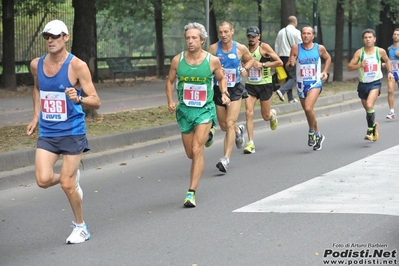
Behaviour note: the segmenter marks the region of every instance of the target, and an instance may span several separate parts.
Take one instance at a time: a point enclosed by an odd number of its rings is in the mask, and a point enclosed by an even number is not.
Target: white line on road
[[[267,212],[290,213],[351,213],[393,215],[399,216],[399,145],[362,159],[353,163],[292,187],[288,189],[238,209],[233,212]]]

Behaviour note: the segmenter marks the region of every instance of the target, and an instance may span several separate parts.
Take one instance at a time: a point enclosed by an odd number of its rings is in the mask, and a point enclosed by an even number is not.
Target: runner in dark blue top
[[[34,78],[33,100],[34,108],[33,118],[27,127],[27,134],[32,135],[39,124],[39,137],[37,143],[35,162],[36,172],[36,183],[44,189],[59,183],[67,196],[75,218],[71,235],[67,238],[66,243],[70,244],[83,242],[90,239],[90,232],[83,218],[82,206],[83,192],[79,184],[80,175],[79,166],[83,153],[89,150],[86,134],[85,115],[81,106],[98,109],[101,104],[92,80],[90,72],[86,63],[69,53],[66,49],[66,44],[70,37],[67,27],[61,20],[54,20],[47,23],[41,34],[46,42],[48,53],[31,61],[30,68]],[[53,166],[62,154],[62,164],[60,174],[54,172]],[[82,90],[86,96],[82,97]]]

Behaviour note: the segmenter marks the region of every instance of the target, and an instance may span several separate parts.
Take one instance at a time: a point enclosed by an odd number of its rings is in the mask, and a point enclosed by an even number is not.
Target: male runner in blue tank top
[[[375,114],[374,105],[376,100],[380,93],[383,75],[381,69],[381,59],[385,62],[388,73],[388,82],[394,78],[390,61],[385,50],[375,46],[376,38],[375,30],[367,29],[362,32],[362,37],[364,46],[356,51],[348,65],[348,71],[358,70],[359,72],[358,96],[361,100],[361,102],[366,112],[367,132],[364,138],[366,140],[373,141],[377,141],[379,137],[378,130],[379,126],[378,122],[375,122]]]
[[[394,102],[394,90],[395,86],[399,81],[399,28],[396,28],[393,33],[392,40],[393,38],[393,44],[389,47],[388,48],[388,55],[391,62],[392,68],[392,73],[394,77],[394,79],[388,79],[388,94],[387,99],[390,111],[388,115],[385,117],[388,119],[395,119]],[[386,67],[386,63],[382,63],[382,67]]]
[[[225,77],[227,81],[228,91],[227,93],[231,100],[230,104],[226,105],[221,102],[221,96],[219,87],[215,81],[215,90],[214,99],[216,106],[217,116],[219,125],[222,131],[226,131],[224,142],[224,155],[215,166],[221,171],[226,174],[235,140],[237,149],[242,149],[244,142],[244,133],[245,129],[244,125],[236,126],[236,122],[240,112],[242,96],[245,89],[244,84],[241,83],[241,75],[247,75],[247,70],[252,67],[255,62],[246,46],[232,40],[234,29],[231,21],[222,21],[218,27],[219,41],[211,45],[207,50],[212,54],[218,57],[222,65]],[[242,62],[244,66],[241,68]]]
[[[90,232],[83,218],[82,206],[83,192],[79,184],[80,175],[79,166],[83,153],[89,150],[86,134],[85,117],[82,107],[99,109],[101,103],[91,79],[91,75],[87,64],[67,51],[66,46],[70,36],[66,25],[61,20],[53,20],[46,24],[41,34],[46,41],[48,53],[31,61],[30,68],[34,78],[33,100],[34,108],[33,118],[27,127],[27,134],[31,136],[39,124],[39,137],[37,143],[35,162],[36,172],[36,181],[39,187],[47,188],[60,183],[70,203],[75,219],[72,232],[66,240],[67,244],[81,243],[90,239]],[[62,164],[60,174],[54,172],[53,168],[62,153]],[[82,97],[82,90],[86,96]]]
[[[325,138],[325,136],[320,133],[314,111],[314,106],[322,90],[322,84],[328,77],[327,73],[331,63],[331,57],[324,46],[313,42],[314,36],[313,28],[309,26],[302,27],[301,33],[302,43],[292,46],[289,59],[286,65],[287,69],[290,69],[296,65],[297,93],[306,116],[309,125],[308,140],[308,146],[313,147],[313,150],[318,150],[322,149],[322,144]],[[325,59],[325,63],[323,71],[321,71],[321,57]]]

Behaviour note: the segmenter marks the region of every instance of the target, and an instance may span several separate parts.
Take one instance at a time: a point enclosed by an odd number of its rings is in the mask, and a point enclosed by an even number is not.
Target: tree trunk
[[[288,24],[288,20],[289,16],[296,16],[296,0],[281,0],[281,19],[280,23],[281,23],[280,28],[284,28]]]
[[[317,41],[319,44],[323,44],[323,34],[322,32],[321,19],[319,14],[317,18],[318,20],[318,28],[317,37]]]
[[[98,82],[97,53],[97,43],[96,20],[96,0],[87,0],[83,1],[79,0],[73,0],[72,5],[75,13],[74,18],[72,41],[72,53],[85,62],[88,66],[92,75],[93,81]],[[98,114],[96,110],[88,108],[84,108],[87,117],[96,117]]]
[[[218,33],[217,26],[216,17],[213,5],[213,1],[211,0],[210,1],[209,6],[210,4],[209,11],[209,30],[208,37],[209,35],[210,44],[212,44],[218,41]],[[208,49],[207,47],[206,49]]]
[[[393,15],[390,11],[390,7],[389,5],[384,3],[384,1],[381,1],[382,9],[379,16],[380,18],[381,24],[378,25],[376,30],[377,32],[377,38],[376,45],[384,49],[386,49],[391,45],[392,41],[392,34],[394,30],[394,25],[391,18]]]
[[[343,50],[344,28],[344,15],[345,17],[344,10],[344,0],[339,0],[337,1],[336,10],[336,22],[335,45],[334,64],[333,77],[333,81],[343,81]]]
[[[13,91],[17,91],[17,86],[15,68],[15,50],[14,17],[14,0],[2,0],[2,6],[3,38],[3,56],[2,61],[3,65],[2,80],[2,87],[7,90]]]
[[[260,31],[261,34],[262,34],[262,31],[263,31],[262,28],[262,0],[257,0],[258,12],[258,27]],[[261,37],[262,36],[264,35],[261,35]]]
[[[349,5],[348,25],[348,53],[347,58],[348,62],[350,61],[353,55],[352,54],[352,28],[353,10],[353,0],[350,0]]]
[[[164,78],[166,75],[164,65],[165,54],[164,50],[163,37],[163,27],[162,6],[162,0],[155,0],[153,1],[154,9],[155,27],[156,33],[156,59],[157,63],[156,68],[156,74],[158,78]]]

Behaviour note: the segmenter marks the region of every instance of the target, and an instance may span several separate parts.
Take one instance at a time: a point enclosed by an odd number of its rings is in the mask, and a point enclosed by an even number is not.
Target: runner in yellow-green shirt
[[[283,66],[283,62],[274,51],[269,44],[260,41],[261,34],[259,28],[255,26],[251,26],[247,29],[248,49],[255,61],[254,65],[248,71],[248,76],[246,82],[245,87],[248,92],[248,97],[245,101],[246,111],[246,123],[248,135],[248,141],[244,149],[244,153],[247,154],[255,153],[254,136],[253,132],[254,130],[253,122],[254,116],[254,107],[257,100],[260,99],[260,103],[262,118],[266,121],[270,121],[270,128],[274,131],[277,127],[278,123],[276,111],[271,108],[271,98],[273,94],[271,67]]]
[[[375,122],[375,114],[374,105],[376,100],[380,93],[383,75],[381,69],[381,58],[385,63],[388,73],[388,79],[389,81],[393,79],[392,68],[390,60],[385,50],[375,46],[376,38],[375,30],[367,29],[363,31],[362,36],[364,47],[357,50],[348,65],[348,71],[358,70],[359,72],[358,96],[361,100],[363,106],[366,112],[366,118],[368,127],[366,135],[363,139],[373,141],[377,141],[379,137],[378,130],[379,126],[378,122]]]

